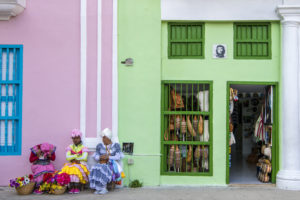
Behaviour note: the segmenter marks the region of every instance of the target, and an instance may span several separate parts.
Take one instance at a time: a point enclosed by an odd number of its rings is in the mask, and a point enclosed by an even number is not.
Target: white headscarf
[[[106,136],[107,138],[112,139],[112,132],[109,128],[105,128],[103,131],[102,129],[101,136],[102,137]]]

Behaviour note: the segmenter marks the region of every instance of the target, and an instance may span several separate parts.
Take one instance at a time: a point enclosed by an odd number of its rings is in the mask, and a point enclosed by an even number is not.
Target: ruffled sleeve
[[[88,156],[88,148],[86,147],[84,147],[81,149],[82,153],[81,155],[77,156],[76,160],[83,161],[85,161],[86,163]]]
[[[100,143],[96,146],[96,150],[94,154],[93,155],[94,160],[98,162],[100,159],[101,153],[100,155],[101,143]]]
[[[118,161],[122,159],[124,156],[122,152],[121,151],[120,144],[118,143],[114,143],[113,148],[114,152],[114,156],[109,156],[110,161],[111,160],[115,160]]]
[[[68,161],[72,161],[70,160],[76,159],[77,156],[76,155],[71,153],[72,149],[70,144],[66,149],[66,160]]]

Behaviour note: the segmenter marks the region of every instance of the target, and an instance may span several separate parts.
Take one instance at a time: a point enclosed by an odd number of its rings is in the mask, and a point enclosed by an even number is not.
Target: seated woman
[[[96,152],[93,156],[98,163],[92,167],[91,172],[89,176],[90,184],[90,188],[95,189],[95,194],[104,194],[108,192],[106,187],[108,183],[119,180],[121,177],[121,171],[119,166],[116,161],[120,161],[123,157],[119,143],[112,142],[112,134],[110,129],[106,128],[101,133],[103,143],[99,143],[96,148]]]
[[[36,194],[42,194],[42,191],[39,190],[39,187],[42,183],[43,179],[43,175],[47,173],[52,173],[56,170],[51,162],[52,161],[54,161],[56,157],[55,152],[56,148],[54,145],[46,143],[42,143],[42,144],[35,145],[35,146],[31,148],[31,152],[29,160],[33,164],[31,167],[32,172],[34,176],[34,179],[36,183],[36,188],[34,192]]]
[[[74,129],[71,134],[72,140],[73,140],[73,144],[69,145],[66,149],[66,160],[70,162],[69,163],[65,163],[60,173],[66,173],[70,175],[71,182],[70,183],[70,188],[69,193],[74,194],[78,194],[80,191],[80,184],[84,184],[88,182],[88,178],[89,172],[86,163],[88,156],[88,151],[87,147],[83,146],[81,139],[82,134],[79,129]]]

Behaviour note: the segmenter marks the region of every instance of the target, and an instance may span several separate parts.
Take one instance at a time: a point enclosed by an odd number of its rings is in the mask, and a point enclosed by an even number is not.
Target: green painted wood
[[[225,167],[226,165],[226,184],[229,184],[229,174],[230,170],[229,163],[229,132],[230,134],[229,127],[229,111],[230,113],[229,106],[230,90],[230,82],[227,82],[226,99],[226,162]]]
[[[169,44],[168,51],[169,57],[170,59],[175,58],[192,58],[190,59],[197,58],[204,58],[204,24],[202,23],[177,23],[173,22],[168,24],[169,29],[168,30]]]
[[[234,58],[237,59],[271,59],[271,23],[258,23],[252,22],[254,23],[245,22],[243,23],[239,22],[234,24]]]
[[[174,81],[170,80],[171,81],[162,81],[162,94],[161,105],[161,142],[161,175],[185,175],[192,176],[213,175],[213,141],[212,118],[212,101],[213,97],[212,86],[212,81],[184,81],[178,80]],[[208,158],[209,172],[178,172],[169,172],[167,166],[168,152],[171,145],[178,145],[180,148],[183,144],[187,146],[191,145],[194,147],[200,145],[202,148],[207,147],[209,152]],[[209,139],[207,142],[195,140],[192,136],[190,141],[170,141],[172,140],[165,141],[163,136],[165,131],[168,130],[168,127],[171,115],[186,115],[184,116],[190,115],[192,121],[194,115],[200,115],[208,117],[209,123]],[[208,112],[204,112],[200,111],[200,108],[194,108],[193,103],[191,106],[191,111],[187,111],[187,105],[183,110],[182,108],[177,111],[170,110],[170,104],[169,106],[170,98],[170,92],[172,86],[176,92],[180,90],[181,96],[185,94],[185,101],[186,103],[189,92],[192,96],[192,102],[194,99],[194,94],[195,90],[202,91],[209,90],[209,99],[208,97],[209,108]],[[194,157],[192,155],[191,168],[192,170],[194,166]],[[197,169],[199,170],[200,165],[197,165]],[[175,119],[174,121],[174,127],[176,127]],[[170,130],[168,133],[170,139]],[[205,103],[203,108],[205,111]],[[193,154],[194,156],[194,148],[193,150]],[[197,33],[197,31],[194,32]]]

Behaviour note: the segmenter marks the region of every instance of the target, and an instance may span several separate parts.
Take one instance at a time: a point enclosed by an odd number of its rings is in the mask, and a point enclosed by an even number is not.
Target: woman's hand
[[[105,163],[106,165],[107,161],[108,163],[109,157],[108,155],[102,155],[100,158],[99,162],[100,164],[104,164]]]
[[[109,159],[109,156],[105,154],[106,155],[103,155],[99,158],[104,160]]]
[[[78,160],[73,159],[72,161],[71,159],[71,162],[76,164],[80,164],[80,161]]]
[[[36,155],[38,157],[40,157],[42,152],[40,151],[42,150],[37,150]]]

